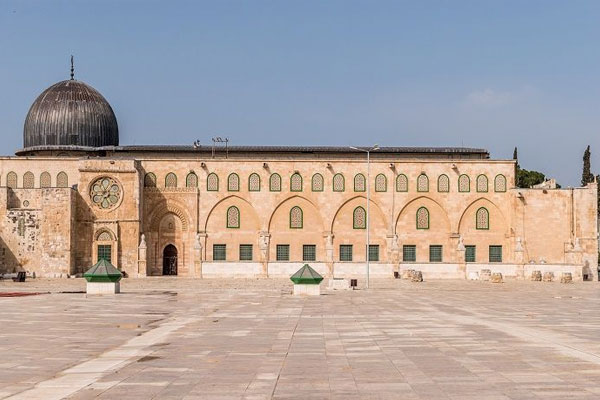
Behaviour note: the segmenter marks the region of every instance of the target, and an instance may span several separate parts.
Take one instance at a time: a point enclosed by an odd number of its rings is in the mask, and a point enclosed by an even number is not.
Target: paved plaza
[[[83,279],[28,281],[22,284],[0,281],[0,292],[39,292],[43,294],[20,297],[0,297],[0,398],[27,399],[350,399],[600,399],[600,283],[578,282],[571,284],[508,281],[502,284],[462,281],[431,281],[418,283],[396,280],[374,281],[370,290],[324,291],[320,297],[293,298],[288,280],[192,280],[177,278],[124,279],[120,296],[86,297]]]

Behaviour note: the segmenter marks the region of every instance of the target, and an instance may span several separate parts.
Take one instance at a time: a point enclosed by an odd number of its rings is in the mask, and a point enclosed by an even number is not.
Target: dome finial
[[[72,54],[71,56],[71,70],[70,77],[71,75],[71,80],[74,80],[74,58]]]

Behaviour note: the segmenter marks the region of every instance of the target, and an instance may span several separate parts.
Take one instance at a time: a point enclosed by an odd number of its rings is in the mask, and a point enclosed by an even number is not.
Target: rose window
[[[97,180],[92,184],[90,196],[94,204],[103,209],[109,209],[115,207],[121,199],[121,188],[113,178],[104,177]]]

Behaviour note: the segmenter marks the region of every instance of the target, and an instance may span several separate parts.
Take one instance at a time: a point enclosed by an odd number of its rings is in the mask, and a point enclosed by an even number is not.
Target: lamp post
[[[352,146],[350,146],[351,149],[367,153],[367,199],[366,222],[366,288],[369,289],[369,282],[370,260],[369,254],[370,236],[370,152],[373,151],[379,150],[379,147],[376,143],[373,147],[365,149],[366,148],[359,148]]]

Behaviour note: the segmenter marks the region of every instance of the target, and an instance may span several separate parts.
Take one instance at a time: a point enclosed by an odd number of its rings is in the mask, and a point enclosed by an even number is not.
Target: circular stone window
[[[107,177],[102,177],[94,181],[91,186],[90,197],[93,203],[102,209],[107,210],[114,208],[119,205],[122,195],[122,191],[120,186],[115,179]]]

